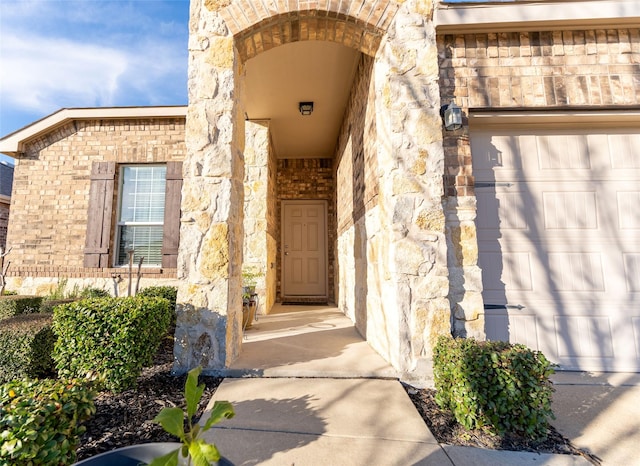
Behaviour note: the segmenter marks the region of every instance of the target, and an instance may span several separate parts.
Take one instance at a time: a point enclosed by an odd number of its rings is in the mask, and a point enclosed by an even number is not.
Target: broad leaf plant
[[[198,378],[202,370],[200,366],[188,372],[185,388],[186,411],[177,407],[163,408],[153,421],[159,424],[169,433],[179,438],[183,445],[176,450],[166,455],[154,459],[149,466],[177,466],[181,455],[186,460],[186,464],[196,466],[207,466],[220,460],[220,454],[216,446],[199,437],[203,433],[222,420],[231,418],[235,415],[232,405],[227,401],[215,401],[209,417],[203,424],[193,423],[193,418],[196,412],[205,388],[204,384],[197,385]]]

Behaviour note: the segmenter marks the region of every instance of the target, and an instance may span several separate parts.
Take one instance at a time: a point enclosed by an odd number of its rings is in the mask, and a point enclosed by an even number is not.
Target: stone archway
[[[372,58],[370,85],[364,91],[367,128],[374,128],[352,157],[376,158],[376,168],[369,181],[376,184],[376,192],[353,224],[345,227],[343,244],[355,251],[351,238],[359,237],[357,260],[365,260],[364,267],[371,272],[364,294],[368,314],[365,333],[372,346],[399,370],[411,377],[422,377],[423,361],[429,361],[434,337],[450,331],[450,319],[442,196],[443,156],[438,85],[438,65],[431,0],[410,0],[399,5],[390,1],[312,2],[300,12],[290,2],[274,1],[267,8],[262,1],[192,0],[190,29],[189,105],[186,136],[187,156],[184,165],[181,237],[178,270],[180,283],[176,343],[176,370],[182,371],[201,363],[208,372],[225,367],[238,356],[241,344],[240,275],[243,229],[242,219],[245,129],[242,87],[237,79],[245,60],[279,45],[300,40],[330,40],[361,51]],[[375,235],[366,228],[372,224],[377,225]]]

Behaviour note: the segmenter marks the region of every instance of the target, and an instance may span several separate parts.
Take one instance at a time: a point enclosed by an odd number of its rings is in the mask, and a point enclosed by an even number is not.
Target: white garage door
[[[606,130],[555,129],[471,130],[471,141],[478,208],[477,222],[480,266],[483,272],[483,279],[487,338],[522,343],[541,351],[564,369],[626,371],[640,371],[640,131],[636,129]]]

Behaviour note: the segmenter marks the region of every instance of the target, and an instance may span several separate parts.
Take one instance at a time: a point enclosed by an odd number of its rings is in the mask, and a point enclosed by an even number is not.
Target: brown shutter
[[[109,267],[109,247],[111,236],[111,224],[115,174],[116,166],[115,162],[94,162],[92,166],[86,238],[84,254],[84,266],[90,268],[102,268]]]
[[[164,219],[164,225],[162,255],[162,267],[169,268],[173,268],[177,267],[177,260],[179,241],[180,219],[181,190],[182,186],[182,162],[168,162],[166,172],[165,214]]]

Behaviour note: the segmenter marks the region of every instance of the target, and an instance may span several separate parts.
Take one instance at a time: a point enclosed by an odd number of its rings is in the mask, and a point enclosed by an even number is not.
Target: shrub
[[[166,299],[147,297],[126,298],[104,298],[83,300],[56,307],[54,313],[53,330],[58,339],[53,354],[55,365],[60,375],[66,377],[83,377],[94,374],[104,388],[117,392],[133,387],[144,365],[150,364],[162,338],[167,332],[172,313]]]
[[[7,318],[17,315],[35,313],[39,312],[40,306],[44,298],[36,296],[12,295],[2,295],[0,298],[0,321]]]
[[[39,312],[42,313],[53,313],[55,307],[62,304],[66,304],[74,301],[77,299],[70,298],[68,299],[44,299],[41,304]]]
[[[172,310],[174,310],[176,305],[177,295],[177,288],[170,286],[153,286],[142,289],[138,292],[137,296],[146,297],[159,297],[167,299],[169,301],[169,305]]]
[[[535,439],[545,438],[548,431],[548,418],[555,418],[551,409],[552,386],[549,377],[553,372],[552,365],[541,352],[531,350],[523,345],[514,345],[504,342],[477,342],[472,339],[452,339],[444,336],[439,338],[434,350],[434,372],[436,392],[436,401],[440,407],[450,409],[459,423],[468,429],[487,427],[498,434],[513,433]]]
[[[175,311],[177,298],[177,287],[167,286],[153,286],[142,289],[138,292],[137,296],[150,297],[159,297],[167,299],[169,302],[169,306],[171,313],[171,319],[170,326],[175,325],[176,321],[176,315]]]
[[[11,382],[0,386],[0,465],[61,465],[74,463],[76,459],[76,449],[79,443],[79,438],[85,429],[80,423],[90,418],[95,412],[93,400],[94,394],[87,386],[74,381],[67,382],[47,379],[39,381],[25,380]]]
[[[105,298],[111,296],[109,292],[103,289],[94,287],[83,288],[79,295],[79,297],[83,299],[94,298]]]
[[[55,339],[51,326],[52,315],[48,314],[30,314],[26,315],[19,315],[0,322],[0,384],[25,377],[38,378],[50,375],[54,369],[53,360],[51,356],[54,347]]]

